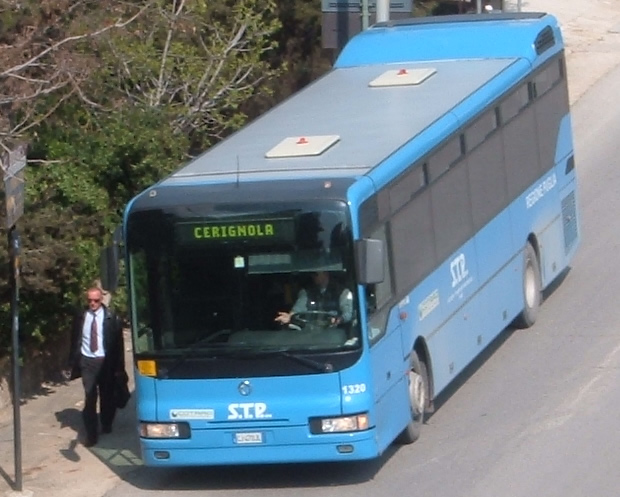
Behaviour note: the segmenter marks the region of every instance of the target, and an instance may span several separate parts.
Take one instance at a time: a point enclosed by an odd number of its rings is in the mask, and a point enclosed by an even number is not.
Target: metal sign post
[[[340,50],[352,36],[368,28],[371,24],[391,19],[395,20],[411,17],[413,10],[414,0],[322,0],[322,47]]]
[[[19,261],[20,244],[19,235],[15,224],[24,211],[24,170],[26,163],[26,145],[20,145],[14,150],[8,153],[3,157],[2,164],[4,171],[4,190],[5,224],[8,230],[7,238],[10,263],[9,273],[11,292],[12,374],[14,425],[14,455],[15,477],[15,490],[22,493],[22,468],[21,423],[20,409],[21,389],[19,361]]]
[[[15,490],[22,492],[22,462],[21,439],[21,424],[20,409],[21,389],[19,361],[19,307],[19,235],[15,226],[13,226],[9,229],[8,236],[8,242],[10,258],[10,280],[12,292],[11,305],[12,339],[12,359],[13,393],[14,433],[14,455],[15,477]]]
[[[368,29],[370,21],[369,20],[370,17],[369,4],[368,0],[362,0],[361,4],[362,8],[361,18],[362,20],[362,30],[364,30]]]

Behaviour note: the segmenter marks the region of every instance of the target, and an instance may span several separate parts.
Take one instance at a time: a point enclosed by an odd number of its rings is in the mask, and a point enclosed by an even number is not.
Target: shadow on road
[[[231,466],[194,467],[186,468],[150,468],[143,466],[140,456],[139,443],[136,426],[135,407],[135,396],[133,395],[127,407],[119,411],[115,420],[113,433],[101,437],[97,445],[90,450],[123,480],[134,487],[146,490],[203,490],[316,487],[330,487],[356,484],[372,480],[381,468],[398,450],[398,446],[391,447],[379,458],[370,461],[354,462]],[[81,429],[80,411],[68,409],[59,414],[59,421],[76,428],[76,441],[72,442],[74,448]],[[64,450],[65,457],[72,457],[71,452],[72,446]]]
[[[68,446],[59,450],[60,453],[63,457],[72,462],[78,462],[81,458],[75,449],[82,434],[81,427],[81,415],[80,411],[74,408],[68,408],[61,411],[57,411],[55,414],[56,419],[59,423],[61,428],[71,428],[75,433],[75,438],[69,442]]]
[[[144,490],[171,490],[175,491],[206,490],[233,490],[299,488],[335,487],[358,484],[372,480],[386,462],[398,451],[398,447],[390,447],[382,457],[370,461],[319,463],[209,467],[175,468],[143,468],[126,476],[125,481],[134,486]]]
[[[90,449],[96,456],[122,479],[128,480],[128,475],[140,468],[143,467],[140,455],[139,444],[137,433],[137,424],[135,410],[135,394],[133,394],[125,408],[117,410],[116,416],[113,425],[113,431],[109,434],[100,434],[97,445]]]
[[[398,446],[390,447],[381,457],[371,461],[328,463],[196,467],[184,468],[150,468],[143,466],[140,455],[135,408],[135,398],[133,394],[130,403],[123,409],[118,411],[112,434],[101,436],[97,445],[89,450],[121,479],[130,485],[145,490],[202,490],[287,488],[344,486],[366,482],[374,478],[377,473],[398,450]],[[75,409],[67,409],[56,414],[59,422],[76,430],[76,439],[60,452],[68,459],[79,457],[74,450],[82,430],[80,412]]]

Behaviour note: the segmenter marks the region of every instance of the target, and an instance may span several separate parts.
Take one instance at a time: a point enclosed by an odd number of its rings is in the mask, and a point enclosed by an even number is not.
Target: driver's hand
[[[289,324],[291,320],[292,313],[283,312],[279,312],[275,319],[275,321],[281,324]]]
[[[342,318],[339,316],[335,317],[330,318],[330,322],[331,326],[337,326],[341,324],[342,322]]]

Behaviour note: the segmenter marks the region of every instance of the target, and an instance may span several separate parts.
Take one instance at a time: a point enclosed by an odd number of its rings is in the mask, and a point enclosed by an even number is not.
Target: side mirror
[[[102,249],[100,256],[100,276],[102,288],[106,291],[113,292],[118,288],[120,268],[121,248],[120,248],[122,240],[122,232],[119,226],[115,231],[113,237],[112,244]]]
[[[100,274],[101,286],[106,291],[113,292],[118,288],[120,259],[118,246],[113,245],[103,248],[100,255]]]
[[[373,239],[363,239],[355,241],[355,258],[358,283],[367,285],[381,283],[385,277],[384,268],[385,248],[383,240]]]

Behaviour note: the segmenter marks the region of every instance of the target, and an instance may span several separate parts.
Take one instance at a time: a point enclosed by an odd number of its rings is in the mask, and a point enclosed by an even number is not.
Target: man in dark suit
[[[93,287],[87,291],[88,307],[75,317],[72,330],[69,364],[71,369],[70,378],[73,379],[81,377],[85,393],[85,402],[82,415],[86,433],[85,447],[90,447],[97,444],[100,420],[102,433],[110,433],[116,410],[114,392],[116,378],[125,374],[124,349],[121,321],[102,303],[103,296],[101,288]],[[98,399],[100,415],[97,415],[97,403]]]

